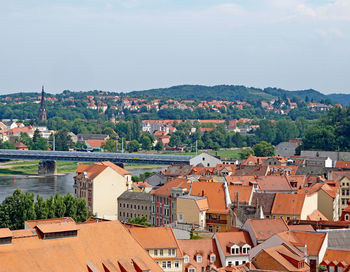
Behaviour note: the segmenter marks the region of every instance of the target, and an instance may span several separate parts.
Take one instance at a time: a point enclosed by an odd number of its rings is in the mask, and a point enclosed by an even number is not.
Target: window
[[[233,263],[230,261],[228,261],[228,265],[231,265]]]
[[[184,259],[184,263],[189,263],[189,256],[185,256]]]
[[[337,270],[339,272],[343,272],[343,267],[338,267]]]
[[[179,268],[179,261],[175,261],[174,263],[174,267],[177,268]]]
[[[349,214],[345,214],[344,219],[345,221],[349,221]]]
[[[183,215],[184,214],[180,213],[178,215],[178,220],[181,224],[183,221]]]
[[[176,254],[176,249],[172,249],[172,255],[175,256]]]
[[[247,252],[246,251],[247,249],[246,248],[242,248],[242,254],[246,254]]]
[[[212,226],[210,224],[208,228],[209,232],[213,232]]]
[[[299,270],[300,269],[304,268],[304,263],[303,262],[299,262],[298,265]],[[339,271],[338,270],[338,272],[339,272]]]
[[[162,268],[165,269],[166,269],[167,266],[167,262],[166,261],[162,261]]]
[[[197,254],[196,259],[197,263],[201,263],[202,261],[202,256],[198,255]]]
[[[171,261],[167,261],[167,268],[171,268]]]
[[[220,231],[220,227],[218,226],[216,226],[216,230],[214,231],[219,232]]]
[[[334,266],[329,266],[329,272],[334,272],[335,271]]]
[[[160,252],[160,256],[163,256],[163,249],[160,249],[160,250],[159,254]]]
[[[154,251],[154,256],[158,256],[158,250],[156,248]]]
[[[196,271],[195,268],[189,268],[188,271],[191,272],[195,272]]]
[[[215,262],[216,258],[215,254],[211,254],[213,255],[210,255],[210,262]]]
[[[239,265],[239,261],[235,261],[235,265],[238,266]]]
[[[241,253],[239,252],[239,248],[236,248],[236,254],[237,254]]]
[[[168,249],[168,256],[169,256],[173,255],[171,253],[171,249]]]

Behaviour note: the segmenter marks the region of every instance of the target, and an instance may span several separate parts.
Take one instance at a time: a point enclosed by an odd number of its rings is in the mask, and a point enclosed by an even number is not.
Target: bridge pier
[[[38,167],[38,174],[41,175],[53,175],[57,173],[56,165],[56,161],[40,161]]]

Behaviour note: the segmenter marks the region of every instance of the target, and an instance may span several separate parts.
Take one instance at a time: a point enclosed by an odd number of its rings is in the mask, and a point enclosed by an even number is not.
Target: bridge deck
[[[189,164],[189,160],[193,157],[190,156],[174,155],[141,154],[139,153],[116,153],[94,152],[81,152],[59,151],[47,151],[25,150],[16,150],[0,149],[0,159],[12,159],[31,160],[66,161],[86,161],[93,162],[106,161],[110,161],[114,163],[126,163],[149,164]]]

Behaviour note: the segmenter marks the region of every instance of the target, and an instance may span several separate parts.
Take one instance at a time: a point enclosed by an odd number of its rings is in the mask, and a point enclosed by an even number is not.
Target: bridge
[[[82,152],[60,151],[48,151],[26,150],[18,150],[0,149],[0,159],[23,160],[40,160],[43,168],[54,168],[53,164],[57,161],[68,161],[93,162],[110,161],[118,165],[122,165],[126,163],[139,164],[156,164],[160,165],[177,164],[188,164],[192,156],[172,155],[142,154],[140,153],[118,153],[96,152]],[[45,172],[52,172],[50,169]],[[39,165],[39,175],[40,173],[40,163]]]

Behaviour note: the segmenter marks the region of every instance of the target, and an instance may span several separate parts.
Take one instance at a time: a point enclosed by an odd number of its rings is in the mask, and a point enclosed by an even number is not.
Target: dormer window
[[[184,263],[189,263],[189,256],[185,256],[184,259]]]
[[[201,263],[202,261],[202,256],[201,255],[197,255],[196,258],[197,263]]]
[[[344,219],[345,221],[349,221],[349,214],[345,214]]]
[[[216,259],[216,258],[215,254],[211,254],[210,257],[210,262],[214,263]]]
[[[304,262],[299,262],[298,265],[299,270],[300,269],[304,268]]]

